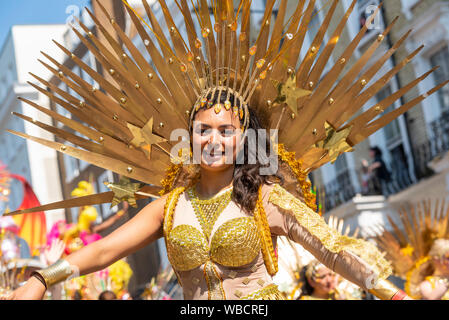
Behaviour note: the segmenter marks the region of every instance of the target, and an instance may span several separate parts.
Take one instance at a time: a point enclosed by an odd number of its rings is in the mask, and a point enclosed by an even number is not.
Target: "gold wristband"
[[[394,284],[387,280],[379,280],[377,283],[375,288],[371,289],[368,290],[368,292],[374,295],[378,298],[382,300],[391,300],[394,296],[400,289],[395,286]]]
[[[45,269],[34,271],[38,274],[44,279],[47,289],[48,288],[55,284],[65,280],[72,274],[72,270],[69,262],[63,259],[57,260],[57,262]]]

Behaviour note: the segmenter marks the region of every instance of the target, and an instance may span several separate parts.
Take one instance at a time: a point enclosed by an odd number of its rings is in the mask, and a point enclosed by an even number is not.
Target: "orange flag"
[[[20,228],[19,236],[26,240],[31,250],[30,254],[40,247],[46,245],[46,218],[44,212],[37,212],[35,213],[30,213],[13,216],[14,221]],[[24,177],[10,173],[10,177],[18,180],[22,183],[24,195],[21,205],[17,210],[21,210],[35,207],[41,205],[31,186]]]

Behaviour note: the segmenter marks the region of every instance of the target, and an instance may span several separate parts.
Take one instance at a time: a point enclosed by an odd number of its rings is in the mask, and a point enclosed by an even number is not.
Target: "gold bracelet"
[[[378,298],[382,300],[390,300],[401,290],[394,285],[394,284],[387,280],[379,280],[375,288],[371,289],[368,290],[368,292],[374,295]]]
[[[57,260],[57,262],[45,269],[34,271],[38,274],[44,279],[47,289],[48,288],[55,284],[65,280],[72,274],[72,270],[69,262],[63,259]]]

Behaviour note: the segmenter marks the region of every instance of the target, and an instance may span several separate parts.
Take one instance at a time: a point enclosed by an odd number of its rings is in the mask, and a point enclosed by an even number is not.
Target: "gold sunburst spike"
[[[353,102],[351,106],[347,112],[348,112],[360,109],[362,106],[366,104],[373,95],[384,87],[386,83],[392,79],[394,75],[396,75],[402,68],[402,67],[406,65],[422,50],[423,46],[422,45],[405,58],[396,66],[388,72],[377,81],[371,86],[359,95]],[[348,118],[344,113],[343,116],[346,120]]]
[[[104,193],[96,194],[87,196],[74,198],[41,206],[12,212],[4,213],[4,216],[12,216],[22,214],[38,212],[54,210],[59,209],[66,209],[76,207],[80,207],[85,206],[102,204],[111,202],[113,197],[113,192],[106,192]]]
[[[400,70],[402,65],[409,62],[421,49],[420,47],[394,68],[388,72],[372,85],[361,93],[360,94],[361,88],[359,84],[353,85],[335,104],[335,108],[341,110],[341,106],[345,106],[343,113],[340,113],[339,116],[334,116],[334,119],[328,119],[335,121],[336,125],[341,125],[347,121],[355,113],[377,92]],[[377,61],[373,65],[368,71],[359,78],[363,79],[372,79],[385,63],[396,51],[409,35],[411,31],[409,31],[389,50]]]
[[[179,110],[183,110],[187,102],[184,100],[185,94],[178,97],[175,93],[179,92],[180,88],[170,69],[167,64],[167,62],[156,47],[151,39],[151,38],[143,26],[140,19],[130,7],[126,6],[125,7],[133,23],[136,28],[141,39],[145,46],[146,50],[151,57],[152,61],[156,67],[158,72],[151,72],[147,74],[148,81],[152,81],[154,80],[163,82],[164,86],[166,86],[170,93],[169,95],[170,99],[175,106]],[[171,97],[177,96],[177,100]],[[160,74],[161,78],[158,78]]]
[[[105,94],[99,90],[92,94],[86,94],[91,89],[92,85],[74,73],[67,67],[59,63],[53,58],[44,52],[40,52],[49,60],[60,70],[66,75],[68,76],[83,89],[84,89],[85,93],[80,95],[88,99],[90,103],[95,105],[98,108],[102,108],[102,110],[109,110],[109,112],[113,114],[117,114],[120,118],[125,120],[125,121],[134,123],[138,125],[142,122],[140,119],[130,112],[122,107],[116,102],[123,96],[118,93],[115,100],[111,98],[111,96]],[[105,108],[106,104],[109,108]]]
[[[283,45],[279,53],[276,55],[275,60],[270,62],[272,65],[271,78],[283,82],[287,77],[285,70],[291,66],[296,66],[297,62],[308,28],[309,23],[311,20],[313,12],[315,8],[315,0],[311,0],[306,9],[300,16],[302,19],[299,24],[299,19],[293,19],[292,23],[295,27],[289,26],[289,32],[293,35],[292,39],[288,39],[288,41],[284,41]],[[273,87],[265,85],[266,93],[266,94],[271,93],[271,96],[264,96],[262,101],[266,101],[268,97],[272,97],[273,93],[270,89]],[[306,2],[300,1],[297,8],[297,13],[302,12],[302,11]],[[287,143],[288,143],[288,139],[281,138]],[[300,28],[296,31],[298,23]],[[279,134],[282,135],[282,130]]]
[[[329,59],[336,46],[339,41],[342,32],[347,24],[347,22],[358,0],[353,0],[351,4],[347,10],[344,16],[340,21],[337,27],[328,42],[319,56],[317,61],[313,67],[306,81],[306,83],[310,82],[317,83],[321,77],[323,71],[328,62]]]
[[[311,134],[313,128],[318,128],[326,120],[323,113],[320,117],[316,116],[318,111],[316,105],[320,106],[325,99],[338,78],[340,74],[344,69],[345,64],[336,63],[321,81],[318,87],[307,101],[307,106],[304,107],[304,111],[300,119],[298,119],[297,128],[303,128],[296,131],[296,134],[287,134],[287,130],[282,132],[280,137],[291,150],[302,152],[307,149],[307,141],[313,140]],[[367,31],[366,24],[346,48],[340,58],[348,61],[353,54],[363,37]],[[379,7],[375,12],[375,14],[379,12]],[[374,20],[374,15],[369,18]],[[300,157],[302,154],[296,154]],[[320,135],[322,131],[317,133]]]
[[[350,122],[352,124],[354,124],[354,130],[360,130],[360,128],[365,127],[368,123],[370,121],[380,114],[402,96],[403,96],[412,89],[420,82],[426,78],[437,69],[437,66],[416,79],[412,81],[405,86],[398,90],[375,105]]]
[[[330,121],[341,115],[348,106],[352,107],[352,101],[347,101],[343,105],[339,99],[341,98],[341,93],[349,87],[361,69],[367,62],[379,44],[376,40],[374,43],[346,74],[344,75],[342,81],[341,79],[333,90],[330,93],[326,92],[331,88],[330,83],[335,81],[335,79],[328,78],[331,71],[329,73],[323,80],[315,92],[307,102],[307,104],[314,107],[305,108],[305,111],[299,122],[305,128],[303,133],[309,133],[312,129],[317,127],[321,123],[326,120]],[[354,92],[356,93],[360,92],[369,79],[363,79],[356,83],[357,87]],[[344,64],[339,63],[337,62],[334,67],[338,66],[339,72],[343,71]],[[330,99],[333,101],[337,101],[337,104],[333,104],[329,103]],[[306,138],[308,137],[304,136],[301,142],[304,143]],[[346,83],[347,87],[343,87],[342,82]],[[353,53],[353,48],[351,48],[351,56]],[[351,99],[349,95],[346,96]],[[387,28],[387,31],[391,30]]]
[[[287,7],[288,0],[282,0],[277,9],[276,19],[275,20],[273,29],[271,33],[270,39],[267,52],[262,58],[267,61],[271,61],[276,51],[275,52],[274,48],[279,48],[279,45],[282,39],[282,35]],[[288,22],[292,20],[290,18]]]
[[[350,139],[352,142],[353,140],[357,143],[361,141],[359,137],[366,137],[372,134],[378,130],[382,128],[395,119],[406,112],[429,96],[437,91],[449,83],[449,80],[448,80],[435,87],[429,91],[422,95],[410,101],[399,108],[398,108],[377,120],[371,123],[364,129],[363,129],[358,133],[354,133],[354,139],[351,136]]]
[[[166,24],[168,28],[171,39],[174,46],[175,52],[179,59],[183,61],[187,61],[187,55],[190,50],[189,46],[185,43],[176,25],[165,1],[160,1],[159,3],[163,12]],[[151,11],[151,6],[150,9]]]
[[[106,92],[116,100],[114,101],[120,101],[120,99],[123,95],[121,91],[115,87],[116,86],[108,81],[97,72],[91,68],[80,59],[56,41],[52,41],[68,56],[71,57],[72,60],[97,83],[99,84],[101,88],[104,88]],[[126,105],[126,109],[131,113],[135,115],[135,117],[140,118],[144,118],[145,116],[142,111],[138,111],[139,107],[134,105],[132,100],[130,98]],[[96,94],[100,89],[94,92]]]
[[[109,110],[92,95],[90,90],[87,90],[83,87],[78,84],[70,78],[71,74],[70,72],[61,77],[61,81],[64,83],[78,95],[83,98],[83,106],[81,107],[79,99],[72,95],[66,95],[66,100],[75,105],[78,105],[82,108],[87,112],[93,113],[96,119],[103,123],[108,123],[107,119],[112,119],[114,115],[119,113],[124,116],[131,119],[129,121],[135,120],[135,117],[129,117],[129,114],[125,112],[121,112],[115,113],[111,111],[112,107]],[[58,75],[58,71],[39,59],[38,61],[47,69],[56,76]],[[33,74],[32,76],[37,79],[38,77]],[[119,122],[121,122],[123,118],[119,118]],[[120,111],[126,111],[121,109]],[[110,120],[109,123],[113,123]]]
[[[392,227],[395,234],[399,240],[401,244],[405,245],[407,242],[406,236],[403,232],[394,221],[391,216],[387,216],[387,218],[389,222]]]
[[[354,81],[372,57],[383,41],[375,40],[362,56],[350,69],[331,92],[329,96],[340,102],[351,99],[351,94],[353,98],[358,95],[365,87],[367,83],[369,83],[378,70],[371,69],[362,76],[354,84]],[[381,35],[379,35],[380,39],[384,39],[386,35],[390,32],[398,19],[397,16],[387,27]],[[342,109],[346,108],[346,105],[338,104],[331,107],[334,109]],[[321,105],[326,105],[324,101]]]
[[[98,130],[104,134],[107,134],[111,136],[116,136],[113,131],[109,130],[103,125],[99,124],[93,117],[90,117],[86,114],[74,107],[68,102],[55,96],[55,94],[46,90],[35,84],[31,82],[27,83],[34,88],[65,109],[82,121],[94,127]],[[62,90],[52,84],[47,82],[42,79],[44,85],[48,83],[48,87],[54,92],[64,97]],[[36,77],[40,79],[37,75]]]
[[[101,133],[94,130],[89,127],[83,125],[77,121],[71,119],[63,116],[57,113],[52,110],[45,108],[25,98],[19,97],[18,99],[50,117],[70,128],[76,132],[78,132],[92,140],[97,141],[95,142],[100,142]]]
[[[301,118],[298,121],[298,128],[297,133],[287,138],[289,142],[294,139],[297,141],[295,147],[299,144],[300,138],[305,134],[309,134],[315,128],[328,119],[326,113],[322,108],[329,108],[327,101],[332,97],[335,101],[340,95],[340,90],[346,90],[353,80],[358,75],[357,71],[367,63],[373,52],[372,50],[380,43],[376,40],[370,47],[354,65],[343,77],[337,84],[334,89],[332,89],[336,81],[344,70],[346,63],[336,63],[321,81],[319,84],[312,84],[311,88],[317,87],[306,103],[312,107],[305,108]],[[348,45],[339,61],[348,61],[354,53],[367,29],[366,24],[352,42]],[[379,12],[379,8],[376,9],[375,14]],[[374,19],[372,15],[369,19]],[[303,139],[307,139],[305,135]],[[335,112],[337,110],[331,109]],[[345,83],[345,86],[341,83]]]
[[[340,130],[336,131],[330,123],[326,122],[325,123],[326,138],[323,140],[316,143],[316,147],[324,149],[328,151],[328,155],[330,159],[331,163],[334,163],[339,155],[345,152],[349,152],[353,150],[351,146],[348,144],[347,139],[351,131],[352,127],[347,127]]]
[[[172,41],[171,42],[175,50],[174,52],[170,49],[170,53],[164,52],[165,58],[171,61],[170,59],[177,60],[179,66],[175,66],[175,63],[167,63],[176,80],[183,90],[183,94],[190,99],[190,105],[193,105],[197,98],[193,89],[185,80],[186,73],[180,71],[180,65],[186,65],[187,59],[187,54],[190,50],[184,40],[179,31],[165,2],[166,1],[159,1],[166,23],[169,29],[169,33]],[[168,44],[169,42],[158,22],[150,5],[148,5],[147,1],[144,1],[144,6],[155,33],[157,33],[157,38],[160,43],[162,41]]]
[[[333,16],[339,1],[333,0],[332,4],[316,35],[309,48],[304,59],[298,69],[296,74],[298,85],[305,86],[307,78],[310,72],[310,69],[316,60],[322,44],[326,33],[330,24],[330,22]]]
[[[122,125],[124,124],[117,121],[114,121],[113,117],[108,117],[103,113],[93,107],[87,103],[83,102],[84,105],[81,109],[83,110],[76,110],[76,112],[71,112],[76,115],[81,115],[80,119],[89,119],[85,122],[90,124],[94,127],[105,134],[117,137],[123,141],[128,141],[131,137],[130,133],[126,132],[129,131]],[[60,89],[53,84],[47,82],[41,78],[33,74],[30,74],[35,78],[42,83],[56,92],[70,103],[74,105],[79,105],[80,100]],[[65,83],[71,83],[65,78]],[[46,90],[40,89],[41,92]],[[53,96],[49,93],[50,98]],[[33,87],[38,88],[38,85]],[[73,89],[73,86],[68,86]],[[56,102],[53,98],[52,100]]]
[[[137,180],[150,184],[158,185],[163,176],[162,172],[130,166],[130,164],[119,160],[102,155],[87,151],[68,146],[63,144],[32,136],[11,130],[6,131],[15,135],[38,143],[73,157],[114,172],[120,175],[125,175]]]
[[[336,97],[340,97],[347,89],[348,86],[354,81],[371,58],[379,47],[383,42],[383,41],[379,39],[385,39],[397,22],[399,17],[397,15],[392,21],[378,37],[378,38],[374,40],[370,46],[365,52],[362,56],[350,69],[345,75],[332,92]],[[359,89],[364,88],[363,79],[367,84],[371,79],[358,78],[363,80],[359,82]]]
[[[131,142],[135,147],[140,148],[144,151],[148,158],[151,159],[151,148],[153,144],[158,144],[167,141],[167,140],[154,134],[153,131],[153,118],[150,119],[145,125],[142,129],[131,124],[128,124],[128,127],[133,134],[134,138]]]
[[[184,20],[187,27],[187,32],[191,49],[193,53],[187,57],[190,63],[194,72],[195,78],[199,92],[200,92],[206,88],[206,83],[205,79],[207,79],[206,74],[205,68],[204,57],[202,49],[201,49],[203,45],[195,29],[193,20],[190,11],[189,7],[186,0],[181,0],[182,9],[181,11],[184,17]]]
[[[218,63],[215,59],[217,47],[215,37],[213,31],[213,26],[211,22],[211,18],[209,9],[209,5],[207,0],[199,0],[197,2],[199,6],[199,14],[201,18],[202,25],[200,26],[204,29],[205,28],[210,30],[208,36],[204,39],[206,43],[206,49],[210,52],[209,59],[209,66],[212,70],[217,67]]]
[[[284,20],[286,13],[288,0],[282,0],[279,6],[276,18],[273,29],[271,35],[269,44],[268,49],[264,57],[268,64],[271,62],[274,56],[277,51],[283,38],[287,39],[285,35],[282,34],[284,30]],[[266,101],[265,96],[273,96],[273,89],[271,85],[270,81],[260,81],[261,87],[260,94],[253,97],[253,103],[250,105],[257,105],[261,104],[261,101]],[[292,15],[285,25],[286,27],[290,23],[294,16],[294,13]],[[268,74],[269,70],[266,70]],[[250,99],[247,100],[251,101]]]
[[[271,56],[275,52],[279,51],[274,58],[267,59],[269,62],[267,70],[271,72],[271,77],[279,80],[280,81],[285,78],[285,68],[289,68],[288,61],[293,51],[297,50],[302,44],[307,28],[300,27],[300,31],[296,29],[302,17],[304,22],[308,15],[310,14],[310,10],[306,10],[302,12],[305,2],[299,2],[295,12],[288,20],[285,26],[289,26],[287,32],[285,33],[276,40],[277,45],[272,46],[272,43],[268,49],[267,56]],[[259,96],[259,101],[263,103],[268,99],[274,95],[272,86],[267,86],[267,81],[262,86]],[[285,41],[282,43],[281,50],[273,50],[278,47],[283,37]],[[329,0],[326,3],[316,14],[324,8],[331,1]],[[312,9],[309,5],[307,9]]]
[[[265,58],[265,56],[267,49],[267,45],[270,33],[273,8],[277,0],[266,0],[265,10],[263,18],[261,27],[255,43],[256,48],[257,48],[256,52],[254,56],[254,62],[258,61]]]
[[[114,192],[110,191],[108,192],[100,193],[61,201],[52,203],[45,205],[11,212],[7,209],[3,215],[4,216],[12,216],[22,214],[30,213],[47,211],[59,209],[64,209],[80,207],[97,205],[107,203],[111,203],[114,196]],[[146,185],[135,193],[137,200],[146,198],[150,197],[155,198],[160,198],[157,195],[160,187]]]
[[[303,97],[311,94],[311,91],[305,90],[297,87],[296,82],[296,76],[293,71],[285,83],[281,83],[278,81],[273,79],[271,80],[273,84],[276,88],[278,93],[276,98],[272,103],[281,103],[279,104],[285,103],[291,110],[296,115],[298,115],[298,109],[297,100],[301,97]]]
[[[120,160],[126,161],[126,157],[125,159],[118,155],[117,153],[106,150],[103,145],[95,143],[89,140],[83,138],[71,133],[55,127],[48,125],[36,120],[21,114],[13,112],[12,114],[20,118],[25,121],[35,125],[46,131],[47,131],[62,139],[71,143],[88,151],[110,157],[115,157]],[[132,164],[135,165],[135,163]]]
[[[137,106],[137,110],[141,111],[145,115],[145,119],[148,119],[151,115],[149,111],[142,106],[153,103],[148,98],[143,95],[137,90],[135,90],[135,83],[138,81],[130,75],[124,68],[121,62],[110,52],[106,49],[104,45],[92,35],[88,38],[93,41],[91,42],[87,39],[77,30],[74,27],[73,30],[80,40],[99,61],[105,70],[114,70],[114,79],[123,90],[128,93],[125,105],[127,104],[129,100],[132,101],[134,106]],[[98,46],[98,49],[95,47]]]
[[[119,182],[116,184],[108,182],[103,183],[112,191],[114,195],[113,199],[111,203],[111,208],[125,201],[129,203],[133,207],[137,208],[136,197],[136,193],[144,186],[140,183],[132,183],[128,177],[122,177]]]
[[[143,108],[147,120],[151,115],[151,110],[157,113],[159,105],[156,100],[158,99],[150,94],[145,94],[146,90],[136,90],[135,85],[137,83],[144,85],[148,81],[147,76],[137,67],[132,59],[122,58],[123,50],[117,42],[105,29],[98,20],[92,14],[92,18],[100,29],[106,40],[105,43],[93,35],[89,37],[93,43],[101,52],[102,56],[99,60],[107,70],[114,70],[113,78],[123,89],[128,97],[132,97],[139,102],[141,106],[149,104],[150,108]],[[179,81],[183,82],[182,77],[175,78],[176,82],[180,85],[181,92],[179,95],[180,100],[184,96],[187,98],[186,103],[190,102],[190,99],[183,93],[189,92],[187,88],[183,87]],[[87,34],[88,30],[86,26],[80,22],[80,25]],[[115,53],[109,51],[107,44],[109,44],[113,49]],[[119,56],[121,60],[120,60],[115,56]],[[172,112],[168,107],[168,112]]]
[[[299,56],[301,50],[303,46],[304,41],[309,25],[309,24],[312,19],[316,4],[316,0],[310,0],[301,21],[299,28],[296,33],[299,34],[294,41],[294,44],[289,48],[291,48],[288,53],[285,53],[285,56],[288,60],[287,65],[292,66],[296,66]]]
[[[161,97],[169,108],[168,112],[177,110],[175,107],[175,103],[172,97],[167,89],[159,77],[160,76],[154,76],[155,72],[148,62],[142,54],[136,47],[133,42],[125,33],[118,24],[111,21],[111,24],[119,38],[124,44],[129,51],[139,67],[140,71],[141,69],[145,78],[145,80],[140,79],[139,85],[140,85],[144,88],[144,92],[148,92],[148,95],[154,97]],[[109,15],[104,7],[99,3],[99,5],[105,15],[111,20]],[[149,73],[153,75],[153,79],[150,81],[148,81],[148,77]],[[129,61],[125,59],[125,63],[129,63]]]
[[[129,149],[126,144],[94,130],[84,126],[78,122],[64,117],[54,112],[25,99],[21,98],[19,99],[40,111],[50,116],[73,130],[82,134],[100,144],[98,145],[93,144],[87,140],[83,139],[78,136],[54,127],[43,124],[28,117],[18,114],[16,115],[27,121],[39,126],[43,129],[51,132],[57,136],[66,140],[87,150],[105,155],[113,156],[136,166],[144,168],[143,164],[147,164],[148,162],[146,157],[139,151],[135,149]],[[163,162],[160,156],[156,156],[151,160],[154,162]],[[103,146],[104,150],[100,147]]]

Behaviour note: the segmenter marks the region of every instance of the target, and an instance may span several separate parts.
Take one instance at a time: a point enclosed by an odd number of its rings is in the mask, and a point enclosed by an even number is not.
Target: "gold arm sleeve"
[[[378,298],[382,300],[392,300],[392,298],[401,290],[394,285],[394,284],[387,280],[379,280],[374,289],[369,289],[368,292],[374,295]]]
[[[392,272],[390,264],[385,260],[383,256],[373,244],[363,240],[341,235],[338,231],[329,227],[321,216],[312,210],[305,204],[280,186],[276,184],[269,193],[268,202],[281,209],[280,212],[283,213],[286,228],[290,239],[302,245],[307,250],[313,254],[319,261],[348,280],[367,290],[381,286],[381,281],[387,278]]]

